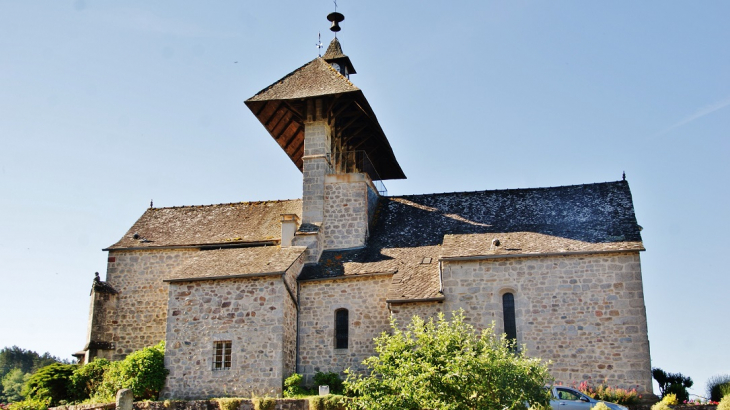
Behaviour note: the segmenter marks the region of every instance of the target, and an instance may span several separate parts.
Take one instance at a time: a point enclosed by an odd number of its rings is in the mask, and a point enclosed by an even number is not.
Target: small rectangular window
[[[213,370],[227,370],[231,368],[231,353],[232,341],[215,341],[213,348]]]

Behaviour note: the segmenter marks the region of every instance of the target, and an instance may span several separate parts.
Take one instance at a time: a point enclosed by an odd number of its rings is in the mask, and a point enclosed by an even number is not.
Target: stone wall
[[[364,174],[357,173],[353,174],[347,174],[327,175],[325,180],[324,233],[324,249],[342,249],[355,248],[364,246],[368,235],[368,203],[367,192],[368,188]]]
[[[332,171],[327,158],[331,148],[330,128],[325,121],[321,121],[311,122],[305,123],[305,136],[303,162],[303,172],[302,223],[321,223],[323,219],[324,195],[324,177]]]
[[[341,372],[350,367],[356,370],[362,369],[362,361],[375,353],[373,339],[389,329],[389,313],[386,302],[386,294],[393,275],[379,275],[357,278],[305,281],[300,282],[300,311],[299,372],[305,377],[304,384],[311,386],[314,374],[318,371],[326,372],[330,371]],[[334,318],[335,310],[342,308],[349,309],[349,332],[348,349],[334,349]]]
[[[566,256],[492,259],[477,261],[445,261],[443,270],[444,302],[440,307],[445,313],[464,308],[470,323],[480,329],[494,322],[498,333],[503,333],[502,295],[506,292],[514,293],[518,343],[527,345],[528,354],[553,361],[551,371],[556,380],[568,384],[577,381],[605,382],[609,385],[646,391],[652,391],[647,329],[639,255],[638,252],[587,256]],[[425,308],[414,303],[413,307],[398,306],[399,314],[404,316]]]
[[[165,339],[165,333],[167,310],[168,284],[161,282],[169,273],[187,258],[195,255],[199,251],[194,250],[168,250],[110,251],[106,278],[106,282],[118,292],[113,303],[101,304],[98,311],[93,313],[99,317],[91,320],[95,322],[90,338],[97,340],[102,340],[111,334],[114,350],[107,358],[114,360],[121,360],[129,353],[156,344]]]
[[[165,366],[170,372],[162,397],[181,399],[236,396],[249,398],[252,394],[276,396],[281,394],[285,365],[285,351],[291,354],[285,347],[285,326],[291,326],[291,311],[293,304],[280,276],[237,278],[188,282],[170,283],[165,360]],[[213,345],[215,341],[232,341],[231,368],[226,370],[213,370]]]
[[[393,317],[395,317],[398,327],[404,329],[410,324],[413,317],[418,316],[427,321],[431,317],[435,318],[439,313],[443,312],[448,320],[450,317],[450,311],[444,310],[443,302],[431,301],[429,302],[405,303],[395,303],[391,304],[391,312]]]

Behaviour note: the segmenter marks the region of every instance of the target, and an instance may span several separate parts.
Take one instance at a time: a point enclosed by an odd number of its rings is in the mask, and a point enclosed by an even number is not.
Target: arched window
[[[507,336],[507,338],[514,341],[517,337],[516,329],[515,308],[514,295],[511,293],[506,293],[502,295],[503,309],[504,332]]]
[[[340,349],[347,349],[348,347],[349,326],[348,311],[347,309],[339,309],[335,311],[335,348]]]

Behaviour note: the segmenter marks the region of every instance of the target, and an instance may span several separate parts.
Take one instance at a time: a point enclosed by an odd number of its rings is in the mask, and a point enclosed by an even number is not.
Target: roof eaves
[[[460,261],[479,260],[492,259],[515,258],[543,257],[556,256],[571,256],[597,254],[604,254],[621,253],[645,251],[646,250],[643,246],[639,248],[616,249],[608,250],[574,251],[575,252],[556,252],[534,253],[510,254],[486,255],[461,256],[443,257],[439,257],[438,261]]]
[[[273,272],[267,272],[248,274],[240,274],[226,275],[203,277],[191,277],[168,279],[163,279],[163,282],[173,283],[176,282],[191,282],[195,281],[216,280],[228,279],[243,278],[267,277],[270,276],[282,276],[286,272],[280,271]]]

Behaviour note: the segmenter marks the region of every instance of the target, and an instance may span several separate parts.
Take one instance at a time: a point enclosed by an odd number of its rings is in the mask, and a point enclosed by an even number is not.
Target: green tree
[[[37,400],[50,400],[49,405],[54,406],[73,400],[71,389],[71,377],[78,366],[69,364],[55,363],[40,369],[29,378],[22,391],[22,395],[30,399]]]
[[[693,385],[692,379],[683,375],[680,373],[668,373],[659,368],[652,368],[652,376],[658,383],[662,397],[668,394],[675,394],[680,403],[689,400],[689,394],[687,390],[689,388]]]
[[[30,376],[30,373],[24,373],[21,369],[17,368],[7,373],[0,382],[2,385],[2,396],[0,396],[0,402],[10,403],[20,401],[24,398],[21,393],[24,385]]]
[[[6,347],[0,350],[0,378],[4,377],[7,373],[16,368],[21,369],[23,373],[34,373],[41,368],[57,362],[67,363],[69,362],[53,356],[47,352],[41,355],[34,351],[23,349],[17,346],[12,347]]]
[[[353,409],[410,409],[415,410],[428,409],[460,410],[477,409],[498,409],[511,410],[524,409],[526,402],[536,407],[549,406],[550,393],[543,387],[552,381],[545,363],[538,359],[529,357],[504,336],[497,338],[492,325],[480,334],[470,325],[465,322],[464,311],[453,312],[451,321],[447,321],[441,313],[437,321],[431,319],[427,322],[417,317],[413,318],[406,331],[401,330],[391,321],[392,334],[383,334],[375,340],[377,356],[366,359],[363,363],[370,370],[368,375],[355,374],[348,369],[345,387],[356,398],[347,405]]]

